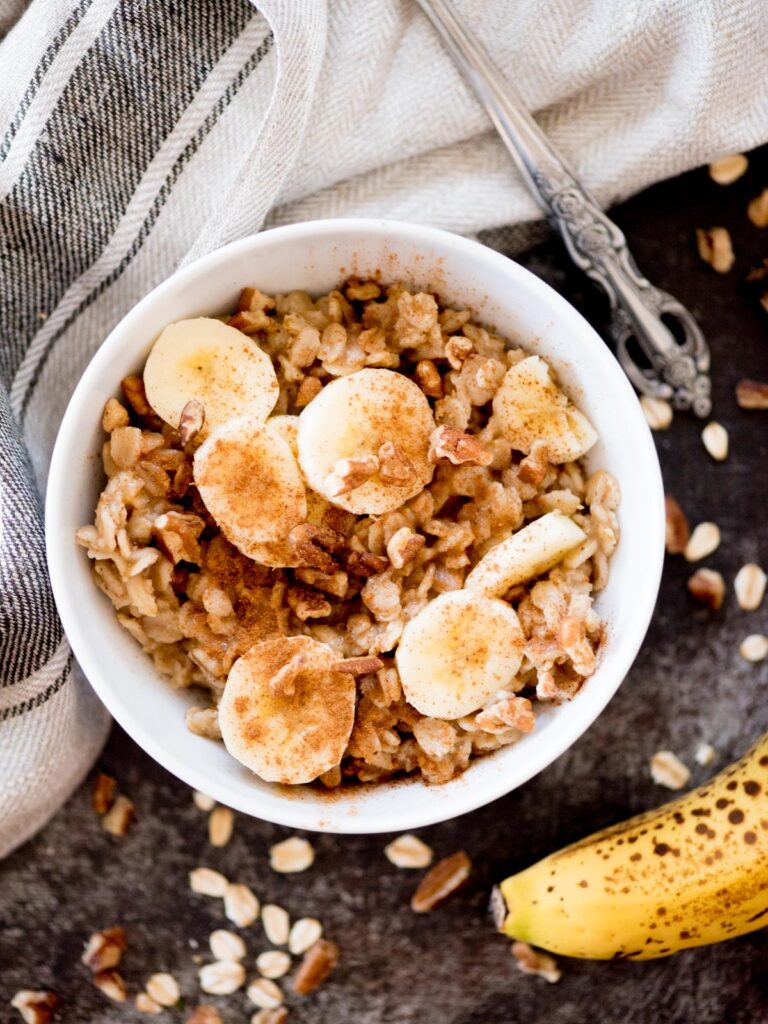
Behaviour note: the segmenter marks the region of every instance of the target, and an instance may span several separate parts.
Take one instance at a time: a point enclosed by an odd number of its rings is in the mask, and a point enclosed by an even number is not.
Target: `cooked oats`
[[[300,955],[304,953],[322,937],[323,929],[320,921],[314,918],[300,918],[292,926],[289,933],[288,946],[290,953],[294,955]]]
[[[282,873],[296,873],[305,871],[314,863],[315,855],[313,847],[306,839],[299,837],[291,837],[274,845],[270,849],[270,865],[275,872]]]
[[[255,288],[245,289],[228,323],[271,358],[281,392],[273,413],[292,417],[306,409],[334,379],[365,368],[382,368],[408,375],[428,398],[435,425],[430,449],[435,471],[430,482],[396,509],[376,515],[356,515],[323,501],[316,517],[291,529],[285,561],[300,563],[294,568],[270,568],[246,557],[230,543],[208,513],[195,484],[192,459],[201,439],[201,409],[186,405],[183,424],[165,425],[149,404],[142,375],[122,381],[126,404],[111,399],[104,411],[106,481],[91,525],[80,528],[76,537],[93,561],[94,580],[114,605],[118,619],[175,689],[195,691],[196,701],[187,711],[187,726],[198,736],[220,741],[218,707],[232,664],[256,643],[274,635],[306,635],[330,646],[344,658],[379,657],[381,666],[356,676],[357,703],[354,727],[341,762],[320,777],[326,788],[416,774],[436,784],[463,772],[473,759],[520,740],[521,732],[484,707],[452,724],[452,742],[443,744],[403,695],[393,654],[405,627],[436,595],[462,588],[468,573],[490,548],[547,511],[562,510],[584,530],[588,539],[556,567],[505,595],[518,613],[526,642],[523,664],[508,696],[531,701],[531,713],[574,697],[592,672],[606,632],[592,601],[607,582],[609,560],[619,540],[617,486],[603,470],[589,477],[580,462],[551,464],[539,438],[528,451],[514,450],[504,437],[491,404],[507,371],[528,355],[491,330],[473,323],[469,310],[444,308],[433,295],[361,280],[314,300],[303,291],[270,298]],[[395,432],[374,450],[335,466],[336,495],[350,494],[374,471],[394,485],[412,478],[413,466]],[[212,808],[212,842],[227,842],[228,808]]]

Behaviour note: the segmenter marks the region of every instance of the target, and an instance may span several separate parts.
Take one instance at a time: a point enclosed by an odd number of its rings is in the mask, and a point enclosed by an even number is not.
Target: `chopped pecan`
[[[694,599],[714,611],[718,610],[722,606],[725,595],[725,584],[722,575],[717,571],[705,568],[698,568],[688,580],[687,587]]]
[[[332,505],[325,509],[322,515],[322,525],[333,531],[342,538],[347,537],[356,523],[356,516],[352,513],[344,509]]]
[[[416,365],[414,371],[414,378],[416,382],[425,395],[434,398],[442,398],[444,393],[443,384],[442,379],[435,363],[431,360],[421,360]]]
[[[58,998],[54,992],[43,990],[19,990],[11,1000],[11,1006],[17,1010],[26,1024],[48,1024],[52,1019],[54,1009],[58,1002]]]
[[[562,974],[555,961],[550,955],[534,950],[527,942],[515,941],[511,948],[511,953],[516,958],[518,968],[524,973],[540,976],[550,983],[557,983],[560,979]]]
[[[383,483],[399,486],[405,486],[413,482],[416,477],[416,471],[410,459],[395,443],[388,441],[381,445],[378,452],[379,468],[379,478]]]
[[[158,517],[153,525],[152,534],[158,547],[174,565],[181,561],[199,564],[201,555],[198,539],[205,526],[203,519],[195,514],[170,511]]]
[[[698,252],[701,259],[708,264],[718,273],[727,273],[732,267],[735,260],[730,234],[726,228],[720,227],[714,227],[709,229],[696,229],[696,236]]]
[[[354,575],[366,577],[378,574],[385,571],[389,565],[388,559],[371,552],[367,552],[349,551],[345,557],[345,565],[348,571]]]
[[[302,621],[318,618],[324,618],[331,614],[331,605],[323,595],[317,591],[301,587],[293,586],[288,588],[286,598],[288,605],[296,616]]]
[[[340,567],[333,555],[341,552],[344,548],[344,539],[334,530],[326,526],[320,526],[306,522],[295,527],[289,532],[289,541],[300,563],[304,567],[313,568],[330,575],[338,571]]]
[[[135,817],[134,803],[127,797],[120,795],[102,819],[102,826],[104,830],[116,836],[122,836],[126,835]]]
[[[754,225],[759,228],[763,228],[768,226],[768,188],[766,188],[748,204],[748,214],[749,218]]]
[[[205,418],[205,409],[202,403],[196,399],[190,399],[184,406],[180,415],[179,426],[179,434],[181,443],[184,447],[192,441],[198,435],[204,424]]]
[[[684,513],[677,501],[670,495],[666,495],[665,500],[666,524],[666,549],[668,554],[680,554],[684,552],[690,536],[690,529]]]
[[[319,939],[304,955],[303,959],[293,978],[293,987],[296,994],[305,995],[310,993],[323,984],[337,965],[339,957],[339,952],[337,944],[327,939]]]
[[[100,773],[95,777],[92,793],[92,806],[94,811],[102,816],[107,813],[114,802],[116,783],[114,778],[104,773]]]
[[[356,676],[376,672],[384,667],[384,662],[376,656],[360,656],[362,657],[348,658],[344,659],[333,666],[333,671],[350,674]]]
[[[485,466],[489,465],[493,458],[492,453],[484,444],[475,437],[450,426],[443,425],[436,428],[430,437],[429,454],[430,461],[436,464],[442,462],[457,465],[469,463]]]
[[[736,394],[737,404],[744,409],[768,409],[768,382],[757,381],[757,380],[745,378],[738,382],[736,388]]]
[[[115,1002],[122,1003],[126,1001],[126,988],[124,980],[118,972],[112,969],[108,969],[95,974],[93,978],[93,983],[106,997]]]
[[[361,486],[374,476],[379,470],[379,460],[377,456],[371,455],[364,455],[359,457],[341,459],[336,462],[333,472],[325,480],[325,492],[333,498],[347,493]]]
[[[91,934],[81,959],[82,963],[94,974],[104,970],[115,967],[119,964],[126,947],[126,938],[124,929],[120,926],[115,926]]]
[[[436,863],[421,880],[414,893],[410,904],[413,911],[420,913],[431,911],[466,882],[471,870],[471,862],[465,851],[459,851]]]

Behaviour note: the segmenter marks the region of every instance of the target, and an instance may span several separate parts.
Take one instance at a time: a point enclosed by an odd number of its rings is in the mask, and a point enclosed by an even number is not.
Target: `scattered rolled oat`
[[[723,157],[709,164],[709,177],[719,185],[730,185],[744,175],[748,167],[748,160],[745,155],[740,153]]]
[[[245,969],[241,963],[233,961],[215,961],[200,968],[198,975],[201,989],[208,994],[221,995],[231,994],[241,988],[245,981]]]
[[[314,849],[306,839],[299,837],[291,837],[274,845],[270,849],[270,865],[274,871],[281,873],[295,873],[305,871],[313,864],[315,857]]]
[[[719,572],[706,568],[699,568],[689,579],[687,585],[689,592],[697,601],[713,610],[719,610],[723,603],[725,594],[725,581]]]
[[[228,883],[224,895],[224,908],[226,917],[239,927],[247,927],[254,923],[258,917],[260,908],[259,900],[247,885],[236,883]]]
[[[756,227],[761,228],[768,227],[768,188],[766,188],[748,204],[747,212],[750,220]]]
[[[255,962],[257,969],[262,977],[269,979],[276,979],[282,977],[290,970],[291,962],[291,958],[288,953],[280,950],[268,950],[258,955]]]
[[[267,904],[262,909],[262,925],[269,941],[274,945],[284,945],[288,942],[290,930],[290,919],[287,911],[279,905]]]
[[[281,1005],[280,1007],[269,1009],[261,1009],[252,1016],[250,1020],[250,1024],[284,1024],[288,1016],[288,1011],[286,1007]]]
[[[254,980],[248,987],[246,993],[249,1000],[259,1007],[266,1009],[274,1009],[281,1005],[284,999],[282,991],[275,982],[265,977]]]
[[[288,948],[293,955],[300,955],[304,953],[322,937],[323,928],[320,922],[314,918],[300,918],[291,926],[288,942]]]
[[[139,992],[135,999],[135,1006],[138,1011],[147,1014],[156,1015],[163,1012],[163,1007],[153,999],[145,992]]]
[[[640,405],[650,428],[655,431],[666,430],[671,424],[673,417],[673,410],[671,404],[664,399],[642,394],[640,398]]]
[[[768,409],[768,382],[764,382],[745,378],[736,383],[736,398],[738,406],[744,409]]]
[[[459,851],[436,863],[428,873],[422,878],[413,895],[410,904],[413,911],[420,913],[431,911],[465,883],[471,871],[471,862],[465,851]]]
[[[193,892],[212,897],[224,897],[229,885],[228,880],[219,872],[206,867],[200,867],[192,870],[189,874],[190,887]]]
[[[99,815],[105,815],[111,807],[114,801],[115,796],[116,782],[114,778],[104,773],[98,773],[94,781],[92,793],[92,807]]]
[[[562,974],[555,961],[551,956],[533,949],[527,942],[515,941],[511,947],[511,953],[515,958],[519,969],[524,973],[543,977],[548,983],[557,983],[561,978]]]
[[[115,926],[91,934],[81,957],[82,963],[94,973],[117,966],[126,947],[126,938],[124,929],[120,926]]]
[[[224,929],[218,929],[211,933],[209,940],[209,947],[215,959],[221,961],[240,961],[246,956],[247,952],[243,939],[235,933]]]
[[[197,1005],[186,1019],[186,1024],[223,1024],[219,1011],[215,1007],[208,1005]]]
[[[764,660],[768,654],[768,637],[762,634],[749,634],[742,642],[739,648],[739,652],[744,659],[750,662],[758,662]]]
[[[688,782],[690,777],[690,770],[672,751],[660,750],[653,755],[650,762],[650,771],[654,782],[667,788],[674,790],[682,789]]]
[[[120,1003],[124,1003],[127,997],[125,984],[121,975],[115,970],[110,969],[99,972],[93,976],[93,984],[108,998],[112,1001]]]
[[[738,572],[734,581],[734,588],[738,604],[742,610],[753,611],[759,607],[765,594],[766,584],[768,578],[760,566],[754,563],[747,563]]]
[[[223,847],[227,845],[230,840],[233,831],[234,823],[234,813],[230,808],[223,806],[217,806],[211,813],[208,820],[208,826],[209,842],[215,847]]]
[[[698,745],[694,754],[694,758],[697,764],[704,766],[711,764],[716,755],[716,750],[710,743],[702,741]]]
[[[407,869],[419,869],[427,867],[433,862],[433,850],[419,838],[410,834],[404,834],[392,841],[386,846],[384,851],[388,860],[397,867]]]
[[[726,428],[716,421],[711,421],[702,429],[702,441],[705,448],[712,458],[718,461],[722,461],[727,458],[729,447],[729,437]]]
[[[145,987],[147,993],[154,1001],[162,1006],[167,1007],[176,1005],[181,997],[180,987],[174,976],[168,973],[155,973],[148,980]]]
[[[735,260],[730,234],[725,227],[713,227],[708,229],[696,229],[696,237],[698,252],[701,259],[708,264],[717,272],[723,274],[729,272]]]
[[[300,965],[293,978],[293,987],[295,992],[300,995],[306,995],[322,985],[338,964],[339,954],[338,946],[334,942],[324,939],[320,939],[306,952]]]
[[[697,561],[710,555],[719,547],[721,538],[720,531],[716,524],[709,522],[704,522],[697,525],[691,535],[685,547],[684,556],[688,562]]]
[[[676,499],[668,494],[665,498],[666,530],[666,550],[668,554],[682,554],[685,550],[690,534],[688,523],[686,517]]]
[[[133,802],[125,796],[120,795],[115,800],[111,807],[102,818],[102,826],[108,833],[121,837],[126,835],[135,817],[135,810]]]
[[[193,801],[196,807],[203,812],[211,812],[215,806],[215,800],[211,797],[204,793],[199,791],[193,791]]]
[[[54,992],[43,990],[18,990],[10,1001],[12,1007],[17,1010],[26,1024],[47,1024],[51,1021],[54,1009],[58,1002],[58,998]]]

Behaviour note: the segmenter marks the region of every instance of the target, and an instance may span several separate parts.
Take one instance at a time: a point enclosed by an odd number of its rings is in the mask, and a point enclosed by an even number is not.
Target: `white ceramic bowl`
[[[486,247],[450,233],[403,223],[372,220],[328,220],[279,228],[230,244],[173,275],[141,301],[115,328],[93,358],[74,393],[63,420],[53,456],[47,492],[46,528],[51,579],[63,624],[80,666],[113,716],[144,750],[186,783],[243,812],[292,827],[342,833],[399,831],[450,818],[485,804],[521,785],[563,753],[599,715],[623,680],[643,640],[655,602],[663,558],[663,490],[653,442],[634,393],[614,357],[586,321],[550,287],[518,265]],[[326,293],[348,274],[366,275],[379,270],[386,280],[400,279],[440,295],[549,361],[598,430],[600,441],[588,457],[589,466],[608,469],[621,482],[621,542],[612,560],[609,583],[596,605],[608,623],[609,639],[596,672],[574,701],[540,715],[535,732],[517,744],[473,763],[463,776],[438,788],[415,781],[365,787],[327,796],[308,788],[276,787],[261,781],[232,758],[222,746],[189,733],[183,715],[189,696],[172,690],[117,621],[112,606],[94,585],[86,555],[73,541],[76,528],[90,521],[103,481],[99,453],[102,442],[100,411],[126,374],[140,370],[154,339],[165,325],[180,318],[219,314],[232,308],[242,287],[255,284],[270,294],[299,288],[314,293]]]

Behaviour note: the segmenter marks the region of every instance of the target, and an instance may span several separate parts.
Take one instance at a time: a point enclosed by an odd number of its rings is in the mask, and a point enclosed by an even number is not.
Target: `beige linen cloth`
[[[465,233],[515,226],[508,245],[524,245],[538,214],[480,107],[466,89],[426,21],[410,0],[264,0],[257,10],[245,0],[178,0],[173,4],[114,0],[0,0],[0,165],[0,570],[0,856],[15,847],[44,823],[87,772],[104,739],[109,722],[73,662],[53,608],[45,570],[39,503],[53,441],[71,390],[98,344],[132,305],[183,262],[263,226],[336,215],[401,217]],[[454,5],[599,200],[608,205],[659,179],[768,140],[768,2],[754,0],[457,0]]]

